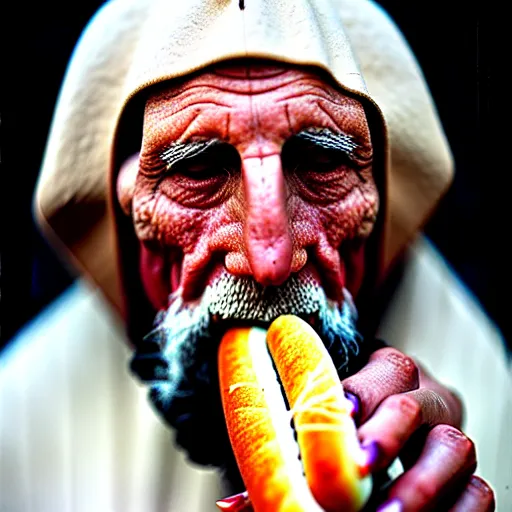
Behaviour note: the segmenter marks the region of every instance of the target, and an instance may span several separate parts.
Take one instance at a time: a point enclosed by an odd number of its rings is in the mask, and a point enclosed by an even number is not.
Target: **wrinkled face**
[[[165,368],[158,375],[183,373],[171,363],[182,349],[175,340],[194,338],[192,351],[189,346],[187,356],[199,351],[200,338],[212,338],[210,324],[240,321],[267,322],[280,313],[296,313],[336,331],[354,312],[347,304],[360,287],[364,273],[364,243],[374,225],[378,207],[378,194],[372,174],[372,144],[364,109],[359,102],[337,91],[310,71],[265,64],[222,65],[182,83],[157,92],[148,99],[144,116],[143,140],[140,154],[127,161],[120,171],[117,186],[119,201],[126,214],[131,216],[140,245],[140,272],[145,292],[156,311],[163,310],[156,323],[165,327],[166,341],[159,341]],[[182,335],[201,323],[200,334]]]

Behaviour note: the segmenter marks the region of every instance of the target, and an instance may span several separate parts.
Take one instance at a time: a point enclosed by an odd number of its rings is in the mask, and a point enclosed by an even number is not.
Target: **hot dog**
[[[260,328],[237,328],[229,330],[222,339],[219,350],[219,375],[223,407],[230,439],[239,468],[255,512],[360,510],[369,497],[371,490],[371,477],[365,476],[364,459],[357,437],[355,425],[350,415],[351,404],[345,397],[334,365],[320,338],[310,326],[298,317],[287,315],[274,320],[267,332]],[[287,407],[282,397],[281,388],[273,369],[272,358],[289,402]],[[290,424],[292,418],[297,432],[298,447]]]

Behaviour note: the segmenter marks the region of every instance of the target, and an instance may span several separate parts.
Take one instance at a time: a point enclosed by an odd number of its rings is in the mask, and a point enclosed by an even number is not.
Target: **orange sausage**
[[[332,361],[320,339],[308,324],[294,316],[283,316],[273,322],[267,333],[261,328],[236,328],[227,332],[220,343],[218,365],[223,407],[230,439],[239,468],[255,512],[359,510],[368,498],[371,490],[371,477],[360,478],[362,456],[349,406]],[[289,411],[284,402],[268,350],[274,360],[289,403]],[[298,435],[298,447],[294,440],[291,425],[292,415]],[[299,446],[303,464],[298,459]]]
[[[365,461],[358,441],[356,427],[350,413],[351,408],[350,403],[346,398],[335,367],[323,343],[312,327],[298,317],[288,315],[280,317],[273,322],[267,333],[267,342],[281,379],[293,414],[305,473],[308,484],[316,500],[325,511],[356,511],[361,509],[367,500],[371,491],[371,477],[361,478],[361,468]]]

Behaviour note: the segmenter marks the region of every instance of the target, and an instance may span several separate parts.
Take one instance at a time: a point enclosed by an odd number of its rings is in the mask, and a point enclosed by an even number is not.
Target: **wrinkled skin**
[[[120,199],[126,211],[132,210],[137,234],[141,242],[144,284],[155,307],[165,306],[169,294],[179,285],[184,298],[195,298],[211,277],[213,259],[220,258],[229,273],[239,276],[251,276],[262,285],[280,285],[293,273],[298,273],[311,258],[324,286],[335,299],[340,299],[340,291],[346,284],[354,295],[363,276],[361,252],[351,255],[351,264],[355,267],[347,278],[344,264],[338,252],[343,242],[363,239],[371,231],[378,209],[378,193],[372,178],[372,145],[364,111],[360,103],[340,94],[313,75],[295,70],[264,69],[252,70],[255,77],[247,78],[243,68],[201,75],[179,87],[167,90],[150,98],[146,110],[143,142],[133,196],[132,176],[126,168],[120,178]],[[357,143],[352,159],[337,166],[330,162],[331,155],[325,151],[308,152],[306,142],[282,160],[283,145],[294,135],[308,128],[325,128],[348,135]],[[171,142],[189,142],[210,139],[225,141],[227,147],[216,149],[217,168],[213,173],[200,156],[180,170],[166,174],[164,161],[161,156]],[[171,280],[164,272],[167,264],[161,251],[152,251],[155,242],[161,243],[179,257],[172,263],[182,270],[170,269]]]
[[[307,272],[322,286],[330,300],[342,302],[344,288],[356,297],[364,276],[364,247],[376,218],[380,199],[372,174],[372,144],[363,106],[358,101],[339,92],[308,70],[254,64],[248,65],[224,65],[188,80],[159,90],[148,98],[144,118],[144,134],[140,154],[128,159],[120,170],[117,186],[119,202],[127,215],[131,215],[140,245],[140,274],[146,293],[155,310],[167,309],[170,294],[179,295],[185,303],[195,301],[219,272],[250,278],[264,286],[281,286],[291,276]],[[359,437],[372,455],[372,470],[378,474],[400,454],[406,470],[376,501],[393,503],[391,510],[494,510],[494,496],[486,483],[473,475],[477,461],[473,444],[460,430],[462,410],[458,397],[421,371],[413,360],[392,348],[383,348],[373,353],[366,367],[342,382],[358,403]],[[311,129],[326,129],[347,143],[342,151],[327,150],[298,135],[315,132]],[[192,143],[205,150],[186,160],[174,161],[169,156],[178,143]],[[234,499],[231,509],[240,511]],[[205,144],[216,139],[219,144]]]

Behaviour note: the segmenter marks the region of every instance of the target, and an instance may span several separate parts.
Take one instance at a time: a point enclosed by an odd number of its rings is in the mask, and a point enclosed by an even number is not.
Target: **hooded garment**
[[[136,278],[124,254],[133,242],[113,196],[120,160],[139,149],[144,98],[153,85],[189,75],[220,61],[250,57],[315,67],[364,104],[376,153],[374,169],[381,205],[368,256],[366,286],[377,291],[399,256],[407,261],[402,279],[377,334],[417,359],[443,383],[458,390],[467,408],[466,432],[476,441],[480,472],[496,489],[500,510],[506,511],[510,502],[512,446],[499,446],[512,417],[509,396],[511,381],[498,332],[431,245],[417,236],[452,179],[453,161],[430,94],[412,53],[394,24],[376,3],[360,0],[246,0],[244,9],[234,0],[112,0],[91,21],[75,49],[57,105],[35,197],[35,217],[65,262],[84,277],[23,334],[5,359],[0,374],[0,402],[2,441],[0,504],[7,503],[7,510],[68,511],[214,511],[213,502],[225,492],[215,470],[196,467],[172,446],[170,433],[150,408],[143,389],[127,371],[130,349],[124,325],[129,319],[132,280]]]
[[[328,72],[343,90],[355,94],[366,106],[375,146],[380,138],[384,139],[374,165],[376,180],[381,184],[382,256],[372,266],[381,275],[423,225],[451,181],[453,170],[451,155],[431,98],[416,62],[402,37],[384,13],[375,4],[364,1],[249,1],[241,11],[238,1],[194,0],[184,2],[124,0],[109,2],[91,22],[74,53],[59,100],[37,188],[35,204],[36,216],[48,236],[71,256],[73,263],[94,280],[119,310],[125,309],[119,275],[113,211],[117,206],[110,200],[118,164],[114,150],[117,131],[122,130],[123,116],[150,85],[188,75],[214,63],[236,58],[257,57],[301,65],[312,65]]]

